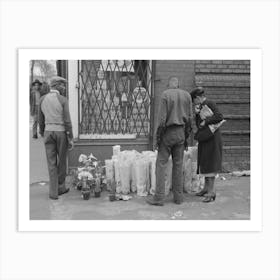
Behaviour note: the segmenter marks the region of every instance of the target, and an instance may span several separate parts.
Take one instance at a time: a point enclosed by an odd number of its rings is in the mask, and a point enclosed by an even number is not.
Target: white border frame
[[[18,73],[19,85],[18,89],[19,107],[18,117],[19,139],[18,143],[19,159],[18,163],[19,177],[18,195],[19,199],[18,212],[18,231],[78,231],[122,231],[261,231],[262,227],[262,162],[259,151],[262,146],[262,58],[261,49],[18,49]],[[100,59],[132,59],[161,60],[201,60],[205,59],[218,60],[224,59],[237,60],[251,60],[251,66],[251,167],[251,185],[255,186],[251,190],[251,203],[250,220],[179,220],[163,221],[159,220],[123,221],[117,220],[105,221],[47,220],[49,221],[33,220],[29,220],[29,165],[25,164],[29,161],[29,100],[26,96],[26,92],[29,92],[29,61],[32,59],[59,59],[63,60]],[[25,165],[25,169],[19,167]]]

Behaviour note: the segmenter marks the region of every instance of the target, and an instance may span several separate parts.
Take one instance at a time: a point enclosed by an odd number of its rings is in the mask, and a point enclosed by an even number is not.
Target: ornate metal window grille
[[[124,138],[147,137],[150,135],[152,87],[152,76],[151,61],[143,60],[82,60],[79,64],[79,81],[80,85],[79,104],[80,108],[79,129],[80,138],[89,136],[89,138]]]

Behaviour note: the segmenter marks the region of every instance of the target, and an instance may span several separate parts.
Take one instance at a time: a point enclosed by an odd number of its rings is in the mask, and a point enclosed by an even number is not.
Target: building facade
[[[221,128],[224,146],[224,171],[250,168],[250,61],[244,60],[158,60],[154,61],[142,60],[70,60],[58,62],[58,73],[68,79],[68,96],[75,140],[75,149],[69,154],[69,168],[77,166],[79,155],[93,153],[98,159],[103,160],[112,157],[112,146],[117,144],[122,146],[122,149],[151,150],[155,148],[155,131],[157,124],[157,117],[160,95],[166,89],[169,76],[175,76],[179,78],[181,88],[189,91],[196,86],[202,86],[206,89],[207,97],[216,102],[227,121]],[[191,137],[190,144],[195,144]]]

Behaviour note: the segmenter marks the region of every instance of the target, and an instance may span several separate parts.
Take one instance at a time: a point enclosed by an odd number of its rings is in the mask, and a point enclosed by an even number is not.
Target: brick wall
[[[223,167],[224,171],[241,170],[249,170],[250,168],[250,148],[243,148],[242,146],[238,146],[236,147],[232,147],[228,149],[225,147],[223,151]]]
[[[236,74],[234,73],[241,74],[250,74],[250,61],[248,60],[196,60],[195,63],[196,72],[199,73],[215,73],[222,74],[220,73],[232,74]]]

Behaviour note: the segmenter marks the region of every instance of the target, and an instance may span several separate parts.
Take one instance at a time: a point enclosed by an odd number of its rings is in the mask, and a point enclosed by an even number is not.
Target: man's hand
[[[70,140],[69,138],[68,145],[68,149],[71,150],[74,148],[74,143],[73,139]]]
[[[200,111],[200,105],[195,105],[194,108],[195,113],[198,114]]]
[[[186,139],[184,142],[184,147],[187,152],[188,149],[188,143]]]
[[[155,150],[159,150],[160,143],[161,142],[157,141],[155,146]]]

